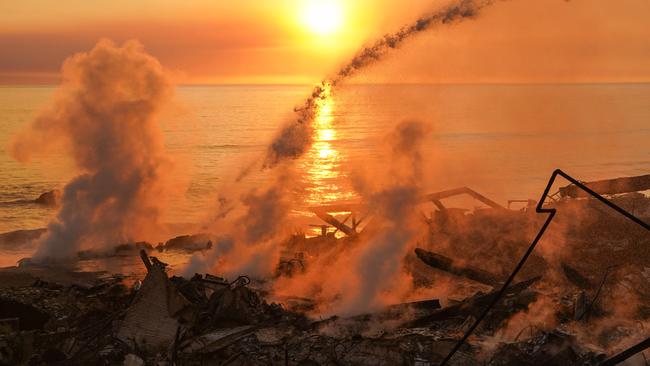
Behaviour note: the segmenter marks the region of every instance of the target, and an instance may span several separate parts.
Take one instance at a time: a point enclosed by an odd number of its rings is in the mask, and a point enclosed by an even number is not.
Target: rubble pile
[[[0,365],[14,365],[27,364],[31,365],[74,364],[94,364],[95,357],[109,360],[113,358],[113,347],[120,347],[113,343],[108,330],[130,304],[134,293],[122,283],[122,279],[118,277],[98,279],[93,286],[83,282],[68,282],[55,275],[52,276],[60,283],[49,282],[36,278],[31,285],[4,287],[12,283],[3,283],[0,293],[0,337]],[[40,275],[50,271],[36,271]],[[6,278],[7,273],[3,272],[2,278]],[[98,348],[99,344],[107,348]]]
[[[97,273],[80,273],[33,265],[0,269],[0,365],[419,365],[439,365],[469,330],[473,333],[446,364],[503,366],[516,365],[644,365],[650,325],[650,265],[648,232],[601,208],[595,200],[571,198],[548,203],[562,209],[555,224],[562,230],[544,240],[563,248],[559,255],[542,250],[535,252],[512,283],[501,290],[508,275],[542,221],[528,207],[518,211],[506,209],[468,189],[463,188],[491,206],[469,212],[447,208],[437,201],[438,210],[423,218],[423,238],[403,261],[416,289],[435,288],[443,277],[457,285],[456,297],[426,299],[394,304],[371,313],[345,317],[334,316],[323,318],[313,315],[317,305],[313,299],[293,297],[270,303],[269,283],[280,277],[301,277],[315,257],[332,256],[362,240],[371,223],[362,229],[354,217],[352,228],[322,210],[318,215],[345,235],[333,235],[324,225],[320,236],[309,238],[296,234],[282,244],[283,252],[274,278],[260,280],[243,275],[230,280],[214,274],[196,274],[190,278],[169,275],[167,265],[150,254],[168,250],[205,250],[213,247],[208,235],[179,236],[157,247],[140,242],[115,250],[129,256],[139,252],[146,274],[137,280]],[[612,200],[644,219],[650,216],[650,198],[635,193],[616,196]],[[471,325],[496,300],[496,304],[474,330]],[[434,194],[432,199],[438,200],[447,196]]]

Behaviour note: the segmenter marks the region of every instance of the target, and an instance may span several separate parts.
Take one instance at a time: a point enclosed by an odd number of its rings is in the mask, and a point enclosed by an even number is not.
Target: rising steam
[[[312,123],[320,105],[319,101],[329,97],[332,89],[337,87],[340,83],[366,67],[384,58],[387,53],[397,48],[406,40],[437,25],[449,24],[473,17],[483,8],[493,3],[494,0],[461,0],[445,8],[428,16],[422,17],[413,23],[404,27],[395,33],[388,34],[371,45],[363,48],[332,77],[322,81],[320,85],[315,86],[310,97],[306,99],[303,106],[296,109],[297,116],[295,120],[282,128],[279,134],[272,142],[267,151],[264,167],[272,167],[285,160],[299,158],[308,150],[313,141],[313,128]]]
[[[276,244],[276,240],[288,234],[286,227],[288,216],[291,210],[291,190],[296,181],[289,169],[279,169],[276,173],[275,180],[266,187],[262,188],[255,188],[231,200],[225,196],[238,196],[232,191],[220,198],[219,206],[216,216],[209,226],[209,230],[218,234],[216,247],[208,253],[194,255],[182,273],[189,276],[195,273],[210,271],[223,274],[230,278],[244,273],[253,277],[264,278],[269,277],[273,272],[277,263],[280,249]]]
[[[278,279],[274,285],[276,296],[293,296],[313,298],[319,303],[319,314],[355,314],[376,309],[384,305],[400,301],[411,288],[411,282],[401,260],[413,247],[421,228],[415,208],[421,196],[421,166],[423,162],[421,149],[430,129],[425,123],[410,121],[400,123],[386,137],[385,164],[388,169],[380,169],[371,175],[359,175],[354,178],[354,186],[372,213],[372,221],[348,248],[338,248],[314,258],[314,263],[310,263],[305,273]],[[322,273],[328,273],[327,281],[323,281]]]
[[[156,229],[165,201],[165,176],[169,174],[170,161],[164,150],[163,140],[157,117],[161,109],[171,98],[172,88],[163,68],[157,60],[144,52],[139,42],[131,41],[119,47],[107,40],[102,40],[89,52],[76,54],[65,61],[62,70],[62,82],[51,105],[39,114],[27,129],[15,137],[10,150],[18,160],[27,161],[33,153],[50,150],[55,142],[67,150],[81,173],[65,186],[60,210],[55,218],[48,226],[47,236],[43,239],[36,255],[40,260],[70,257],[81,247],[97,247],[136,239]]]

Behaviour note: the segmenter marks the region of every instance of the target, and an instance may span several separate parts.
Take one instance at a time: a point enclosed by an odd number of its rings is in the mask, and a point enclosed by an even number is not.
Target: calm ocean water
[[[434,134],[425,147],[428,161],[425,171],[431,180],[426,189],[433,191],[467,185],[500,202],[517,198],[538,198],[552,170],[559,167],[582,180],[650,173],[650,84],[587,85],[434,85],[346,86],[339,90],[316,121],[316,144],[299,165],[305,187],[304,197],[297,206],[356,199],[347,177],[360,165],[371,166],[381,158],[378,147],[384,134],[397,122],[407,119],[423,120],[433,124]],[[267,144],[281,125],[292,117],[292,111],[310,92],[310,86],[183,86],[177,92],[179,103],[167,112],[163,125],[167,149],[181,161],[183,178],[189,183],[185,195],[174,200],[166,221],[172,223],[198,222],[207,216],[219,187],[230,182],[245,165],[263,155]],[[25,126],[53,95],[54,87],[0,87],[0,231],[44,227],[54,214],[53,210],[20,201],[33,199],[43,192],[60,187],[75,174],[73,164],[62,154],[39,155],[28,165],[17,163],[7,154],[7,145],[12,135]],[[257,170],[241,185],[262,186],[269,177]]]

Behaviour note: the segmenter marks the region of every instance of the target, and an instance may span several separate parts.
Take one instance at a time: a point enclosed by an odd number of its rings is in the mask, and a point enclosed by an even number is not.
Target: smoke
[[[295,159],[301,157],[309,148],[313,141],[313,121],[323,100],[327,99],[330,95],[331,87],[329,83],[324,82],[320,85],[315,86],[310,97],[306,99],[303,106],[295,109],[297,116],[295,121],[283,127],[277,137],[273,140],[268,149],[264,164],[264,168],[270,168],[287,159]]]
[[[290,204],[287,199],[287,195],[281,183],[286,180],[286,176],[278,182],[262,192],[255,190],[248,193],[241,198],[241,202],[246,208],[246,213],[238,219],[235,224],[237,228],[240,232],[240,236],[246,244],[252,244],[257,243],[271,239],[277,234],[278,228],[290,210]]]
[[[321,286],[318,269],[302,278],[280,286],[284,287],[278,294],[300,293],[318,291],[317,297],[332,310],[346,313],[353,313],[371,308],[387,302],[386,295],[391,294],[398,297],[396,290],[402,283],[411,283],[400,278],[402,271],[400,261],[391,259],[404,258],[417,233],[412,224],[417,221],[413,209],[419,197],[419,185],[422,175],[421,143],[429,130],[426,125],[416,122],[406,122],[401,124],[387,137],[390,168],[385,177],[366,177],[356,174],[353,184],[360,195],[374,212],[373,230],[369,230],[362,242],[345,253],[332,253],[322,256],[312,268],[331,269],[340,265],[340,274]],[[308,151],[313,142],[314,131],[313,122],[324,102],[330,97],[334,88],[340,86],[343,81],[371,64],[380,60],[407,39],[436,25],[447,24],[474,16],[479,10],[492,2],[483,0],[462,0],[428,16],[424,17],[392,34],[388,34],[373,44],[363,48],[333,76],[317,85],[301,107],[295,109],[296,117],[292,122],[282,128],[270,145],[263,163],[263,168],[273,168],[301,157]],[[232,272],[235,268],[226,269],[241,260],[254,266],[237,264],[236,269],[269,267],[269,259],[279,257],[269,239],[273,236],[269,231],[272,225],[278,226],[286,217],[289,209],[276,202],[288,200],[287,180],[283,180],[282,187],[271,186],[264,195],[249,195],[239,202],[249,207],[249,212],[235,222],[250,227],[248,235],[240,230],[235,230],[235,246],[217,261],[221,271]],[[246,169],[238,176],[238,181],[244,177],[250,169]],[[271,220],[255,217],[269,215]],[[282,188],[285,196],[277,193]],[[385,186],[377,186],[379,180]],[[260,204],[260,199],[269,201]],[[349,267],[354,269],[350,275]]]
[[[219,234],[215,248],[208,252],[194,255],[187,266],[183,270],[183,274],[190,275],[199,272],[212,271],[232,278],[242,274],[263,279],[272,275],[279,258],[280,248],[275,240],[289,233],[287,226],[292,202],[291,198],[297,181],[293,176],[292,171],[288,167],[277,171],[273,181],[263,188],[254,188],[247,192],[239,195],[234,187],[229,191],[221,192],[214,220],[206,229]],[[235,196],[234,200],[228,198]]]
[[[489,339],[482,341],[489,355],[500,342],[522,341],[534,334],[559,329],[576,336],[580,344],[596,347],[609,354],[616,353],[642,340],[647,331],[648,321],[645,312],[649,291],[648,280],[642,275],[647,261],[644,250],[632,243],[643,241],[647,242],[647,232],[596,200],[584,200],[568,199],[551,203],[557,210],[557,214],[538,246],[518,277],[517,281],[528,279],[535,275],[542,275],[541,280],[533,286],[537,298],[522,311],[515,314]],[[512,241],[509,245],[520,250],[513,252],[497,241],[501,234],[494,234],[495,250],[481,252],[491,254],[480,258],[493,268],[504,267],[510,269],[514,264],[504,262],[501,258],[520,258],[522,247],[517,244],[520,240]],[[462,244],[459,253],[475,253]],[[625,197],[612,197],[612,201],[625,201]],[[488,233],[487,229],[481,227],[481,232]],[[463,239],[471,235],[464,234]]]
[[[28,128],[14,138],[11,148],[14,158],[27,162],[33,154],[57,147],[64,147],[81,173],[64,187],[61,207],[56,217],[48,226],[47,236],[42,240],[35,257],[43,260],[73,257],[81,247],[95,247],[129,241],[157,231],[168,187],[166,177],[170,174],[171,162],[164,150],[162,134],[157,118],[162,108],[172,98],[172,87],[164,69],[156,59],[146,53],[138,42],[130,41],[120,47],[107,40],[100,40],[90,52],[76,54],[67,59],[62,68],[62,81],[50,106],[41,112]]]
[[[410,283],[409,278],[403,273],[401,260],[408,252],[418,231],[414,223],[417,219],[414,215],[414,208],[418,201],[419,191],[416,186],[400,185],[387,188],[373,194],[370,198],[370,206],[375,215],[369,237],[353,255],[351,261],[352,269],[349,273],[358,285],[354,292],[345,294],[335,308],[337,313],[352,314],[372,310],[392,302],[400,302],[408,288],[404,289],[403,286]],[[327,291],[336,290],[331,288]]]
[[[282,128],[269,146],[263,162],[263,168],[274,168],[281,164],[302,157],[312,145],[314,133],[313,122],[324,102],[331,97],[332,89],[357,72],[380,59],[391,50],[396,48],[407,39],[438,24],[447,24],[473,16],[482,8],[490,4],[490,0],[462,0],[430,15],[422,18],[392,34],[388,34],[370,46],[364,47],[332,77],[323,81],[313,89],[311,95],[307,98],[302,106],[295,109],[296,117],[293,121]],[[242,224],[253,225],[253,233],[249,236],[241,230],[231,228],[227,230],[236,238],[232,252],[241,251],[239,243],[248,243],[245,247],[256,246],[255,242],[268,243],[268,235],[263,233],[271,231],[269,224],[278,226],[280,222],[286,219],[288,208],[276,210],[280,206],[260,207],[265,204],[257,204],[260,198],[267,199],[271,202],[287,201],[290,193],[286,186],[296,183],[280,177],[275,184],[282,184],[278,187],[272,185],[263,197],[254,193],[239,201],[240,205],[249,206],[249,212],[234,224],[236,228]],[[418,124],[403,125],[404,130],[397,132],[400,136],[393,136],[401,139],[394,146],[395,156],[411,156],[413,160],[411,167],[419,165],[421,159],[410,142],[415,142],[419,137],[415,135],[426,133]],[[378,190],[371,193],[364,189],[367,200],[389,200],[393,194],[405,196],[414,193],[409,191],[415,176],[422,174],[414,168],[410,170],[404,182],[393,182],[393,187],[380,194]],[[249,165],[237,177],[238,182],[246,176],[251,170]],[[271,223],[255,216],[268,214],[273,218]],[[393,173],[399,173],[406,167],[394,164]],[[221,256],[219,263],[227,263]],[[250,207],[260,206],[251,212]],[[402,176],[399,174],[393,174],[392,178]],[[383,203],[374,203],[380,207]],[[382,240],[393,240],[388,237]],[[409,204],[408,198],[404,203]],[[357,184],[363,184],[360,180]],[[284,164],[288,169],[289,165]],[[278,194],[282,191],[283,195]]]
[[[324,102],[330,97],[334,88],[340,86],[342,82],[367,66],[380,60],[390,51],[397,48],[407,39],[436,25],[449,24],[467,18],[473,17],[478,11],[492,2],[491,0],[461,0],[441,10],[422,18],[392,34],[388,34],[370,46],[364,47],[346,64],[337,71],[334,76],[323,81],[313,89],[311,94],[301,107],[295,109],[296,117],[293,121],[282,128],[270,145],[263,163],[263,168],[273,168],[283,163],[302,157],[312,145],[314,133],[313,122]],[[396,230],[395,226],[407,227],[406,222],[393,222],[398,217],[391,217],[388,212],[401,212],[405,214],[399,218],[405,220],[409,217],[404,208],[413,205],[417,190],[414,186],[417,177],[421,176],[420,165],[419,143],[428,130],[424,125],[413,122],[400,125],[389,139],[393,141],[392,148],[393,158],[410,160],[409,165],[393,164],[389,178],[394,180],[399,177],[402,181],[393,181],[390,188],[379,190],[368,189],[367,179],[361,178],[354,183],[363,197],[372,205],[377,206],[376,221],[386,223],[384,230],[376,233],[376,249],[385,251],[386,258],[399,258],[399,255],[393,257],[391,251],[401,251],[403,247],[395,247],[394,243],[405,243],[413,233]],[[356,268],[373,268],[376,254],[372,252],[358,253],[360,261],[365,263],[357,263]],[[359,301],[370,301],[366,304],[350,304],[351,309],[357,307],[364,308],[377,299],[370,299],[377,289],[369,288],[366,294],[362,294]],[[251,169],[244,169],[237,180],[241,180]],[[387,268],[385,272],[394,273],[396,268]],[[403,235],[403,237],[390,237]]]
[[[421,194],[422,162],[421,147],[432,129],[422,122],[406,121],[398,124],[386,137],[387,160],[389,164],[386,177],[378,177],[376,173],[365,177],[356,176],[358,193],[368,202],[369,211],[374,214],[370,226],[366,228],[367,235],[351,259],[352,277],[359,287],[342,298],[334,310],[344,314],[352,314],[370,310],[390,303],[399,302],[411,288],[411,278],[404,272],[402,260],[412,248],[421,228],[420,222],[416,216],[416,206],[419,202]],[[383,187],[374,186],[368,180],[379,181]],[[338,289],[327,289],[331,292]]]
[[[406,121],[397,125],[387,138],[390,145],[394,161],[391,167],[392,171],[390,175],[394,179],[405,179],[404,184],[416,185],[423,177],[423,160],[422,151],[425,139],[431,132],[431,126],[422,122],[412,121]]]
[[[308,150],[313,141],[313,129],[312,124],[318,110],[321,101],[330,97],[331,91],[348,78],[372,64],[381,60],[391,51],[397,48],[408,39],[437,25],[446,25],[474,17],[483,8],[492,4],[494,0],[460,0],[432,14],[420,18],[396,32],[391,34],[387,34],[370,46],[364,47],[347,63],[336,72],[334,76],[323,81],[313,89],[312,93],[305,101],[303,106],[296,109],[297,116],[294,121],[284,126],[269,146],[264,164],[265,168],[273,167],[282,161],[299,158]]]
[[[422,228],[414,210],[420,199],[421,167],[423,160],[420,150],[430,130],[428,126],[420,122],[401,122],[386,137],[385,164],[390,169],[377,171],[385,174],[360,175],[354,176],[354,185],[373,216],[361,234],[341,247],[332,248],[310,261],[305,273],[277,279],[274,285],[275,296],[293,296],[315,298],[319,304],[318,313],[348,315],[374,310],[388,304],[401,301],[408,292],[412,290],[410,277],[405,271],[401,260],[413,247]],[[322,273],[328,273],[327,280],[323,280]]]
[[[481,9],[493,3],[493,0],[462,0],[452,4],[445,8],[427,16],[419,18],[413,23],[404,27],[395,33],[387,34],[372,45],[364,48],[351,60],[339,70],[337,74],[330,82],[335,85],[359,71],[385,57],[388,52],[399,47],[405,41],[413,36],[432,28],[434,25],[444,25],[453,23],[476,16]]]
[[[234,245],[229,248],[230,250],[222,252],[224,256],[218,268],[220,272],[231,277],[241,274],[245,274],[256,277],[267,277],[271,275],[279,259],[279,248],[274,239],[287,234],[285,227],[291,205],[290,198],[291,193],[289,189],[292,180],[289,173],[285,171],[285,174],[278,176],[275,181],[266,188],[261,190],[255,189],[243,195],[240,199],[240,203],[245,209],[241,215],[235,218],[231,229]]]

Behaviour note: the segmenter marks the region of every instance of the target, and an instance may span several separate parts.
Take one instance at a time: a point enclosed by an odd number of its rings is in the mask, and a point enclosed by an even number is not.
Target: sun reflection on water
[[[313,125],[313,134],[314,142],[303,164],[303,168],[306,173],[306,194],[305,201],[310,206],[346,201],[354,197],[354,193],[345,189],[343,183],[345,175],[341,170],[341,164],[345,156],[337,144],[339,136],[334,126],[335,108],[335,101],[329,94],[319,101]]]

